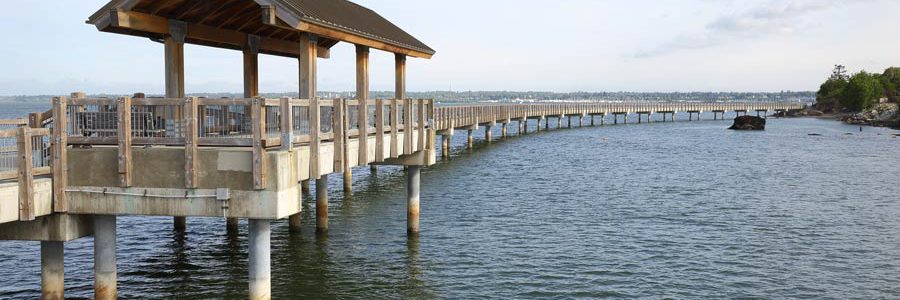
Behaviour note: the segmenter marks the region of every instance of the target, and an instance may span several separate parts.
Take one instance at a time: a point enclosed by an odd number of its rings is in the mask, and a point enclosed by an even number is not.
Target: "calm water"
[[[422,232],[418,240],[408,240],[405,233],[405,180],[401,169],[383,168],[371,176],[366,168],[355,170],[354,194],[351,198],[340,192],[340,175],[332,175],[331,230],[327,237],[315,236],[313,202],[306,201],[302,234],[289,235],[285,221],[273,223],[272,250],[273,293],[276,298],[366,299],[446,299],[741,298],[822,298],[845,299],[900,298],[900,185],[898,181],[900,139],[890,136],[898,131],[854,127],[817,119],[771,120],[766,132],[736,132],[724,130],[728,123],[712,121],[624,125],[545,132],[479,145],[471,152],[464,149],[465,132],[456,132],[452,158],[427,169],[422,176]],[[246,298],[246,223],[235,237],[224,233],[224,220],[191,218],[186,236],[172,233],[170,218],[119,217],[119,291],[121,298]],[[39,247],[37,242],[0,242],[0,298],[39,298]],[[67,296],[89,298],[92,294],[92,238],[66,243]]]

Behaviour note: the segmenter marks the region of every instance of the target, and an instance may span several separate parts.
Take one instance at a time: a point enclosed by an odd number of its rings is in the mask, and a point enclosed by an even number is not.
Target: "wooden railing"
[[[52,149],[50,140],[51,130],[43,128],[31,128],[20,123],[18,128],[0,130],[0,180],[16,180],[18,184],[18,220],[23,221],[34,220],[36,216],[35,207],[35,176],[47,175],[52,173],[51,160]],[[13,124],[13,120],[0,120],[1,124]]]
[[[419,139],[415,146],[408,137],[403,154],[427,149],[425,134],[432,126],[434,105],[432,100],[350,100],[296,99],[286,98],[274,99],[252,98],[248,99],[164,98],[85,98],[75,94],[72,98],[56,97],[52,115],[64,118],[52,126],[61,126],[59,139],[66,145],[116,145],[119,149],[119,182],[122,187],[130,187],[132,183],[132,147],[144,145],[184,146],[185,150],[186,188],[197,188],[197,174],[196,170],[198,147],[253,147],[254,188],[264,189],[266,185],[265,151],[274,147],[289,149],[297,145],[310,145],[310,171],[312,176],[319,176],[318,151],[320,142],[335,142],[335,170],[344,170],[350,167],[345,153],[350,139],[357,139],[360,145],[358,163],[363,166],[369,161],[367,148],[375,146],[377,162],[387,157],[397,157],[397,153],[382,154],[384,143],[397,141],[398,132],[418,133]],[[375,145],[368,145],[370,136],[375,136]]]
[[[495,122],[506,122],[510,120],[548,116],[613,114],[632,113],[681,112],[716,111],[793,110],[804,108],[802,103],[768,103],[764,102],[736,103],[619,103],[596,102],[598,103],[563,103],[541,104],[510,104],[439,107],[435,109],[435,130],[444,130],[459,127]]]

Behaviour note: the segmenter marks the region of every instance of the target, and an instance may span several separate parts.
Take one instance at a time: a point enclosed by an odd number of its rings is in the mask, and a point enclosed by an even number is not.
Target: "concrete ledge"
[[[93,234],[94,229],[93,224],[93,216],[87,215],[59,214],[54,215],[39,217],[33,221],[21,222],[15,222],[0,224],[0,240],[50,241],[57,241],[64,242],[69,241]]]
[[[19,220],[19,189],[18,182],[14,181],[7,181],[0,183],[0,223],[14,222]],[[36,217],[45,216],[52,213],[52,179],[48,178],[35,178],[34,183],[34,193],[35,193],[33,210]]]

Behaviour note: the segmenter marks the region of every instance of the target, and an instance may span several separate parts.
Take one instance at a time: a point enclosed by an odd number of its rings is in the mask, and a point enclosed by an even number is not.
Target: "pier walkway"
[[[471,146],[473,131],[484,125],[487,138],[491,141],[495,125],[507,136],[509,124],[517,124],[516,134],[527,133],[530,119],[538,130],[549,127],[552,118],[560,129],[565,118],[569,127],[586,124],[627,123],[630,115],[639,122],[674,121],[677,112],[688,113],[688,120],[699,119],[702,112],[713,112],[713,119],[725,119],[725,113],[741,114],[800,109],[799,103],[573,103],[458,106],[438,107],[433,100],[406,99],[407,57],[430,59],[436,52],[371,10],[344,0],[230,0],[214,6],[202,1],[112,0],[86,21],[102,32],[148,38],[158,44],[164,55],[166,94],[162,97],[149,97],[142,93],[116,98],[90,98],[79,92],[53,98],[51,111],[30,114],[27,118],[0,121],[0,240],[41,241],[42,298],[51,299],[64,298],[64,242],[94,235],[94,295],[97,300],[117,298],[116,216],[172,216],[174,230],[186,230],[185,217],[226,218],[226,230],[236,231],[238,219],[248,219],[248,293],[250,300],[271,298],[270,226],[272,221],[287,220],[291,231],[300,231],[301,191],[309,189],[309,181],[315,180],[316,231],[328,234],[328,181],[331,174],[342,174],[345,192],[351,192],[353,168],[389,165],[407,167],[407,235],[419,233],[419,197],[421,169],[437,162],[437,137],[442,135],[443,153],[448,153],[449,139],[457,129],[467,130]],[[244,97],[233,100],[185,96],[185,43],[241,51],[243,55]],[[317,60],[331,58],[330,48],[342,41],[356,47],[356,99],[316,99]],[[261,53],[297,59],[299,74],[299,97],[270,99],[260,97],[258,57]],[[371,48],[394,54],[395,99],[370,99],[369,94],[369,53]]]

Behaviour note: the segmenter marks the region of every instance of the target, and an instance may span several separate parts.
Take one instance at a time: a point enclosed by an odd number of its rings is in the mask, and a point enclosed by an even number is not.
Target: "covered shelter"
[[[96,26],[99,31],[147,38],[164,45],[165,85],[165,98],[185,98],[185,65],[184,44],[191,44],[243,51],[243,97],[248,98],[260,97],[258,54],[296,58],[299,62],[299,98],[304,99],[316,99],[317,58],[329,59],[331,48],[342,41],[356,45],[356,100],[369,100],[369,50],[374,49],[395,53],[395,99],[406,99],[406,67],[407,57],[430,59],[435,53],[433,49],[370,9],[346,0],[224,0],[220,1],[200,0],[112,0],[87,19],[86,23]],[[266,298],[269,293],[268,264],[264,269],[254,270],[254,254],[251,250],[251,298]],[[261,234],[268,232],[268,220],[250,220],[251,240],[257,230]],[[327,173],[315,177],[317,189],[327,188]],[[317,213],[320,204],[327,206],[327,193],[317,192]],[[184,217],[174,217],[175,229],[184,230],[186,222]],[[349,167],[343,169],[345,190],[352,181]],[[299,228],[300,220],[298,214],[290,218],[291,226]],[[416,212],[415,231],[418,231],[418,195],[413,207]],[[237,219],[228,219],[229,230],[237,227]],[[410,167],[414,178],[418,178],[419,167]],[[360,151],[360,161],[366,162],[367,151]],[[363,149],[368,140],[364,138],[359,141]],[[327,225],[327,208],[324,219]],[[311,110],[310,116],[318,113]]]

